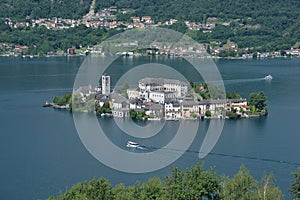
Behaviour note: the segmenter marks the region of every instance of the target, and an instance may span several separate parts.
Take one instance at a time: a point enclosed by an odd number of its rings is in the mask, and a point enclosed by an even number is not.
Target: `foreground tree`
[[[133,199],[144,200],[185,200],[212,199],[217,200],[221,199],[228,200],[282,200],[283,196],[279,188],[275,186],[274,179],[272,174],[265,174],[259,183],[252,177],[247,169],[243,165],[237,174],[232,178],[225,177],[221,183],[219,176],[217,176],[212,168],[208,170],[203,170],[203,166],[199,164],[184,171],[180,171],[177,167],[174,167],[170,175],[166,176],[164,180],[161,180],[157,177],[149,179],[146,183],[137,182],[134,186],[125,186],[124,184],[120,184],[112,188],[111,184],[104,178],[96,179],[75,185],[64,193],[59,195],[58,198],[50,197],[47,199],[52,200],[56,199],[63,200],[71,200],[75,199],[90,200],[98,199],[109,200],[129,200]],[[296,179],[293,183],[291,192],[295,199],[299,199],[300,171],[300,167],[299,170],[295,173]]]
[[[300,166],[296,172],[294,172],[294,176],[295,178],[292,182],[290,191],[289,192],[293,195],[291,196],[295,199],[300,199]]]
[[[241,200],[258,199],[257,191],[258,189],[258,183],[254,179],[246,168],[246,167],[242,165],[239,171],[232,179],[226,178],[225,179],[223,183],[223,198],[226,200],[238,199]]]
[[[275,186],[273,174],[265,174],[259,183],[254,179],[246,168],[246,167],[242,165],[238,173],[231,179],[225,178],[223,185],[223,199],[228,200],[232,199],[247,200],[251,199],[256,200],[283,200],[283,195],[280,189]]]
[[[272,173],[270,174],[266,174],[263,176],[259,185],[260,187],[258,191],[259,197],[259,199],[268,200],[284,200],[283,195],[279,187],[275,186],[275,180],[273,175]]]
[[[168,199],[204,199],[202,198],[209,199],[219,199],[220,195],[221,187],[219,181],[216,177],[212,169],[204,171],[199,163],[194,168],[188,169],[184,172],[179,171],[177,167],[174,168],[171,175],[167,176],[165,180],[166,188],[168,195]]]

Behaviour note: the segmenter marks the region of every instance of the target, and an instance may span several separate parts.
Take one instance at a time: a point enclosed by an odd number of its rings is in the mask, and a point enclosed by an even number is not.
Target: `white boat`
[[[128,141],[126,146],[131,148],[135,148],[139,147],[139,143],[131,141]]]
[[[272,80],[274,78],[270,75],[268,75],[263,78],[266,80]]]

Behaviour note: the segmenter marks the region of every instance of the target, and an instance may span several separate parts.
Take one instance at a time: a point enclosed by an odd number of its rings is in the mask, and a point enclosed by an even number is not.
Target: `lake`
[[[71,113],[42,107],[43,103],[72,90],[75,77],[84,57],[23,58],[19,57],[0,57],[0,120],[1,124],[0,139],[0,199],[44,199],[52,195],[57,195],[74,184],[89,179],[103,177],[108,179],[113,185],[123,182],[127,184],[133,184],[137,181],[146,181],[151,177],[169,174],[174,164],[183,169],[194,166],[198,162],[205,162],[205,167],[216,166],[217,173],[232,176],[237,172],[241,164],[245,165],[256,179],[260,179],[265,171],[274,173],[276,181],[284,193],[286,198],[290,197],[288,193],[293,172],[300,166],[300,133],[299,128],[300,114],[300,58],[280,58],[257,60],[215,60],[224,80],[226,90],[238,92],[244,97],[248,98],[250,92],[264,91],[268,99],[269,116],[265,118],[258,118],[234,120],[226,120],[221,136],[210,154],[203,159],[199,159],[197,152],[203,140],[202,132],[206,130],[210,121],[200,121],[198,134],[189,149],[175,163],[157,171],[139,174],[125,173],[110,168],[97,161],[85,148],[78,136]],[[116,64],[128,67],[132,63],[157,62],[174,65],[178,67],[182,66],[182,59],[140,57],[136,58],[121,58]],[[111,119],[98,119],[105,129],[110,133],[109,138],[115,143],[122,146],[128,139],[127,135],[122,134]],[[167,143],[174,135],[170,130],[179,125],[174,121],[166,123],[162,133],[150,141],[145,140],[144,144],[150,146]],[[265,81],[261,79],[270,73],[273,77],[273,81]],[[124,73],[119,71],[111,77]],[[118,159],[116,156],[110,159]],[[190,131],[187,126],[186,132]]]

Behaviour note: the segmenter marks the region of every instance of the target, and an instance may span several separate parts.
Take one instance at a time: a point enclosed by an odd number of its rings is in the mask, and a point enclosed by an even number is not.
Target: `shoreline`
[[[175,119],[170,119],[165,117],[157,118],[149,118],[141,120],[139,121],[151,121],[149,122],[155,121],[153,122],[162,121],[175,121],[190,120],[194,121],[199,120],[203,121],[204,120],[236,120],[241,119],[258,118],[267,117],[267,115],[253,114],[249,115],[240,115],[239,117],[235,118],[229,118],[231,117],[220,115],[222,116],[214,116],[210,117],[204,116],[198,116],[194,118],[189,118],[183,117]],[[50,102],[50,103],[46,101],[42,106],[44,108],[51,108],[59,110],[63,110],[71,112],[73,112],[74,111],[70,108],[69,104],[63,104],[61,105]],[[113,116],[112,114],[102,113],[103,114],[99,115],[96,114],[97,117],[111,117],[119,119],[122,118],[130,118],[129,116],[127,117],[121,117]],[[85,113],[92,113],[92,112],[85,111],[79,112],[81,111],[76,111],[74,112]],[[93,111],[93,113],[97,113],[94,111]]]
[[[291,56],[276,56],[260,57],[254,58],[234,57],[226,57],[210,56],[206,56],[197,57],[195,58],[206,59],[222,60],[220,59],[229,60],[254,60],[267,59],[286,58],[300,58],[300,55],[295,55]],[[7,57],[26,58],[42,58],[69,57],[87,57],[87,55],[83,54],[77,54],[71,55],[67,54],[59,55],[26,55],[8,54],[0,54],[0,57]],[[163,55],[145,55],[135,54],[130,56],[122,55],[118,56],[121,57],[126,57],[130,58],[135,57],[164,57],[166,56],[170,58],[171,59],[182,58],[187,57],[189,56],[181,56]],[[95,54],[89,54],[92,56],[99,56],[103,57],[103,55]]]

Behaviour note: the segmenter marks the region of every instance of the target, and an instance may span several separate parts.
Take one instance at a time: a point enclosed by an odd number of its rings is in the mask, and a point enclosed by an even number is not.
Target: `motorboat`
[[[274,78],[270,75],[268,75],[263,78],[266,80],[272,80]]]
[[[135,148],[139,147],[139,143],[132,141],[128,141],[126,146],[131,148]]]

